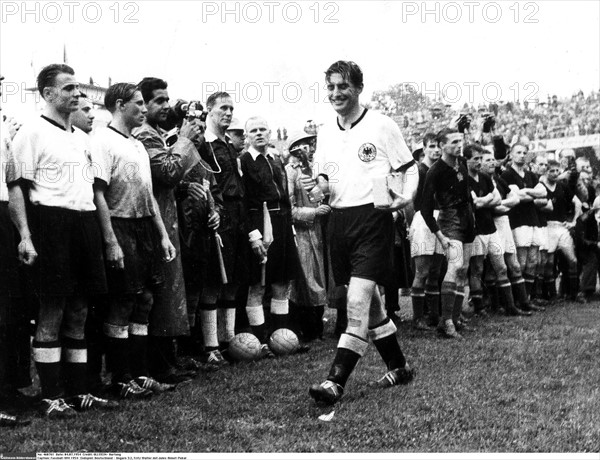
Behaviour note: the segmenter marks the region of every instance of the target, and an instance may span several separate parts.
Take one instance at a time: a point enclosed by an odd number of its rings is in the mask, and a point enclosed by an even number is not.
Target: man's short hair
[[[135,93],[139,91],[138,86],[130,83],[117,83],[109,87],[105,95],[104,102],[106,109],[112,113],[115,111],[116,107],[117,100],[121,100],[125,103],[131,100],[135,94]]]
[[[463,150],[463,154],[466,159],[470,159],[477,153],[483,155],[489,152],[478,144],[471,143],[466,145]]]
[[[264,122],[267,126],[268,128],[268,123],[264,117],[260,116],[252,116],[246,120],[245,126],[247,132],[247,127],[249,123],[259,121]]]
[[[341,60],[334,63],[325,71],[325,75],[326,81],[329,81],[331,75],[337,73],[341,75],[345,81],[351,82],[355,87],[363,87],[363,75],[362,71],[359,66],[355,63],[351,61],[343,61]]]
[[[527,153],[528,151],[529,153],[529,147],[527,144],[520,142],[516,142],[511,146],[510,150],[511,154],[515,147],[520,146],[525,148]]]
[[[560,168],[560,164],[557,160],[551,159],[549,159],[548,162],[548,170],[554,167],[559,168]]]
[[[231,98],[230,94],[224,91],[220,91],[212,94],[207,98],[206,102],[207,110],[210,111],[213,107],[218,99],[223,98]]]
[[[437,135],[434,133],[426,133],[423,138],[423,146],[426,147],[431,142],[435,142],[437,145]]]
[[[153,93],[156,89],[162,90],[166,90],[168,86],[167,82],[161,79],[153,77],[146,77],[136,85],[141,92],[145,103],[147,103],[154,98]]]
[[[54,87],[56,80],[56,78],[59,74],[64,73],[71,75],[75,74],[73,68],[65,64],[50,64],[42,69],[39,73],[37,79],[37,87],[40,94],[43,98],[43,92],[44,88],[49,87]]]
[[[445,128],[438,132],[437,136],[437,140],[438,144],[445,143],[447,142],[448,138],[451,134],[456,134],[460,132],[456,129],[452,128],[447,127],[449,128]]]

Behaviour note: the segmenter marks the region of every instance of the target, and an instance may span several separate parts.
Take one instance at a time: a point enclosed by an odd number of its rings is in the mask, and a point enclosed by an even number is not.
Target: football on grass
[[[239,333],[230,341],[228,350],[231,357],[238,361],[253,361],[259,357],[261,350],[261,344],[257,337],[250,333]]]
[[[271,335],[269,341],[269,348],[277,355],[287,355],[295,352],[299,346],[299,341],[297,336],[291,329],[282,328],[274,331]]]

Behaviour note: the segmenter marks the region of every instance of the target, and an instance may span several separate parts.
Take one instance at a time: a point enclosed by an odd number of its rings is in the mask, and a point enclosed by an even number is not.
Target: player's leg
[[[455,305],[458,296],[457,284],[462,282],[461,286],[464,287],[464,279],[466,272],[463,250],[463,243],[457,240],[450,240],[450,244],[446,253],[448,265],[447,270],[441,288],[441,311],[442,315],[438,330],[444,334],[447,338],[461,338],[460,334],[456,332],[454,323],[452,322]],[[462,289],[460,293],[464,296]]]
[[[414,371],[408,366],[396,335],[396,327],[391,319],[386,315],[383,307],[381,298],[377,289],[375,289],[370,308],[369,317],[369,325],[368,336],[373,342],[377,350],[385,363],[388,370],[381,379],[372,384],[380,388],[385,388],[401,384],[407,384],[413,379]]]
[[[221,355],[219,349],[217,318],[217,304],[218,296],[221,290],[221,287],[211,287],[205,286],[202,292],[199,305],[199,320],[202,333],[204,350],[201,359],[207,370],[216,370],[226,364],[225,360]]]
[[[87,304],[87,300],[81,297],[73,297],[67,299],[65,306],[61,331],[63,381],[65,386],[65,394],[67,397],[87,394],[86,376],[87,360],[87,350],[84,331],[88,308]]]
[[[134,381],[130,365],[131,359],[129,342],[130,320],[135,306],[136,300],[134,295],[110,295],[108,303],[108,313],[104,325],[104,332],[106,344],[106,364],[112,375],[112,390],[123,399],[140,399],[150,397],[152,393],[143,389]],[[147,362],[147,354],[134,358]]]
[[[148,368],[148,332],[150,315],[153,304],[153,294],[148,288],[144,288],[141,293],[135,296],[135,303],[129,320],[128,341],[130,365],[131,373],[140,387],[153,393],[158,394],[175,389],[176,385],[171,383],[160,383],[151,377]]]
[[[575,252],[575,247],[574,242],[568,230],[564,228],[558,241],[558,249],[564,256],[567,262],[568,274],[567,273],[569,288],[568,290],[569,294],[569,300],[573,301],[577,299],[579,288],[579,283],[577,263],[577,258]]]
[[[218,303],[217,316],[218,336],[219,346],[221,350],[227,350],[229,343],[235,334],[236,308],[236,297],[239,287],[240,286],[233,281],[222,287],[221,297]]]
[[[431,330],[431,328],[426,324],[424,316],[424,311],[426,299],[426,284],[428,279],[430,268],[432,264],[433,256],[429,255],[421,255],[413,257],[415,272],[411,292],[411,296],[413,311],[413,327],[418,330]]]
[[[441,253],[435,252],[432,257],[432,262],[429,268],[425,288],[425,298],[426,308],[429,312],[429,318],[428,325],[435,327],[438,325],[441,313],[440,308],[440,280],[442,268],[445,263],[445,256]]]
[[[537,265],[539,261],[539,246],[533,245],[528,248],[525,269],[523,273],[523,277],[525,281],[525,285],[529,299],[532,296],[535,278],[536,270]],[[544,307],[537,305],[531,304],[531,308],[536,311],[543,311],[546,309]]]
[[[318,402],[333,404],[341,398],[347,381],[359,360],[367,349],[368,343],[367,337],[369,322],[369,316],[371,303],[376,287],[375,281],[355,277],[351,277],[348,287],[347,302],[348,325],[345,331],[341,336],[338,343],[337,350],[326,381],[318,385],[312,385],[309,391],[311,396]]]

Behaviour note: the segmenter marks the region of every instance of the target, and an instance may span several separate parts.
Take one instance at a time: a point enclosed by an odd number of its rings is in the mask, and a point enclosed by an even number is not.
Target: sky
[[[4,75],[3,114],[25,117],[32,111],[31,97],[21,90],[35,85],[35,75],[46,64],[63,61],[64,54],[81,82],[93,81],[106,87],[108,80],[137,82],[147,75],[167,79],[171,99],[204,100],[217,89],[231,92],[235,105],[234,116],[243,121],[254,114],[266,117],[273,129],[284,126],[290,131],[301,129],[309,118],[321,123],[335,115],[326,99],[324,72],[336,59],[354,60],[364,71],[365,85],[361,100],[368,103],[374,90],[384,90],[397,83],[409,82],[434,98],[443,90],[442,101],[454,106],[515,99],[546,100],[549,94],[567,97],[581,89],[586,93],[600,89],[600,1],[498,1],[432,2],[325,1],[203,2],[181,1],[103,1],[27,2],[2,0],[0,28],[0,72]]]

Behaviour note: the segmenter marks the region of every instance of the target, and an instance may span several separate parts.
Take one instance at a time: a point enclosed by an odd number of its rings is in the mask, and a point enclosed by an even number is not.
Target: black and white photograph
[[[361,0],[225,1],[18,1],[0,1],[0,459],[87,459],[330,458],[565,458],[597,459],[600,449],[600,4],[597,0],[399,1]]]

